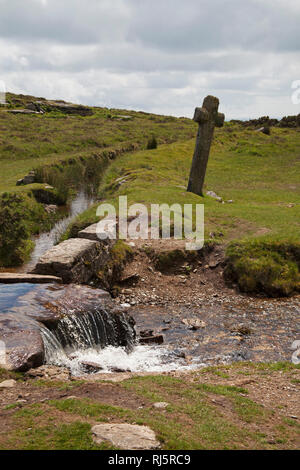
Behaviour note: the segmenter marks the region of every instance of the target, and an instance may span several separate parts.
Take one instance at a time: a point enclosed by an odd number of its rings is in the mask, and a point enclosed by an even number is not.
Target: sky
[[[300,104],[292,100],[294,89],[292,85],[300,87],[300,0],[62,0],[0,0],[0,83],[8,91],[96,106],[140,110],[162,114],[192,117],[195,106],[201,106],[204,96],[211,94],[220,98],[220,111],[224,112],[227,119],[247,119],[267,115],[274,117],[300,113]]]

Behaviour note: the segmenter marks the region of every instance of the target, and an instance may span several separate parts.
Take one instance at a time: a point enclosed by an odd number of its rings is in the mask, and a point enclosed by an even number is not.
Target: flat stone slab
[[[109,253],[107,248],[97,241],[80,238],[73,238],[65,241],[55,246],[48,251],[41,257],[32,273],[37,274],[49,275],[61,277],[64,283],[86,283],[101,270],[109,258]]]
[[[154,431],[147,426],[143,426],[124,424],[101,424],[92,427],[93,439],[98,445],[108,441],[115,447],[119,449],[130,450],[154,450],[160,448],[160,444],[155,435]]]
[[[27,283],[34,284],[42,284],[61,283],[62,279],[59,277],[48,275],[40,275],[21,273],[0,273],[0,283],[5,284]]]
[[[78,233],[78,237],[80,238],[98,241],[99,242],[103,244],[112,245],[115,241],[108,238],[101,239],[100,237],[100,233],[98,229],[98,224],[96,223],[94,224],[89,226],[83,230]]]

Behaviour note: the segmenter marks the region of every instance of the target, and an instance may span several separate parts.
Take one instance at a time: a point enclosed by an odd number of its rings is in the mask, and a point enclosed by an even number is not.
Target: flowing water
[[[18,272],[28,272],[33,269],[42,255],[56,244],[74,218],[86,210],[95,202],[95,198],[91,195],[87,194],[85,191],[81,190],[73,200],[70,202],[69,215],[58,221],[53,227],[50,232],[46,232],[39,235],[34,238],[35,246],[31,256],[30,261],[18,269]]]
[[[135,341],[135,330],[125,314],[118,315],[118,320],[106,310],[99,308],[79,316],[75,314],[63,317],[54,328],[50,329],[45,327],[41,329],[45,348],[45,363],[62,366],[69,368],[73,375],[81,375],[86,371],[86,367],[92,367],[94,372],[109,373],[115,371],[141,372],[145,371],[160,372],[178,369],[187,368],[183,361],[165,347],[155,346],[146,346],[138,345]]]

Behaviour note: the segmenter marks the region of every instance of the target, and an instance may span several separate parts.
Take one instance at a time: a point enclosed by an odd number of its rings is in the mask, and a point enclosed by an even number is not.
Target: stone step
[[[98,225],[97,223],[94,224],[89,226],[83,230],[78,233],[78,237],[80,238],[92,240],[97,241],[103,244],[109,245],[110,246],[112,245],[117,241],[109,238],[105,238],[105,233],[101,239],[101,233],[99,232]],[[111,227],[111,231],[113,234],[113,226],[112,224]],[[113,224],[117,227],[117,223]]]
[[[60,283],[63,281],[60,277],[49,275],[41,275],[22,273],[0,273],[0,283],[5,284],[28,283],[35,284]]]
[[[64,283],[88,283],[105,265],[109,258],[109,250],[99,242],[93,240],[81,238],[71,238],[55,246],[48,251],[41,257],[32,273],[37,274],[49,275],[61,277]]]

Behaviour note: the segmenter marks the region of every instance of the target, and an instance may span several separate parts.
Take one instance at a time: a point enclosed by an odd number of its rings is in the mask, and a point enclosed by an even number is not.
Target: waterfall
[[[80,369],[80,362],[74,362],[74,358],[83,353],[89,351],[97,352],[109,346],[114,348],[121,347],[127,354],[133,349],[135,338],[134,322],[131,317],[123,313],[114,314],[100,307],[94,307],[85,312],[69,312],[63,316],[55,325],[41,326],[41,333],[44,341],[45,359],[46,364],[62,365],[72,369]]]

